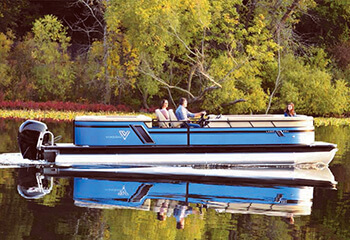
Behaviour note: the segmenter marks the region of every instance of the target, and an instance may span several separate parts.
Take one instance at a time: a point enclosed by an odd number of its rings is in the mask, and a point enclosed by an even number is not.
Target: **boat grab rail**
[[[47,134],[51,137],[51,141],[49,141],[50,145],[53,146],[54,146],[54,140],[55,140],[54,136],[52,132],[45,130],[47,131],[40,132],[38,139],[37,145],[36,149],[37,148],[40,152],[42,148],[45,135]]]
[[[208,128],[243,128],[241,127],[248,128],[255,128],[264,127],[273,128],[287,127],[289,128],[294,127],[301,128],[299,127],[306,128],[314,128],[313,121],[307,120],[294,120],[286,119],[285,121],[281,120],[244,120],[222,119],[205,119],[205,124],[203,124],[203,127]],[[152,119],[152,127],[157,125],[162,128],[166,127],[167,128],[176,128],[183,124],[188,123],[199,123],[199,120],[176,120],[178,121],[170,120],[166,120]],[[175,121],[177,123],[182,123],[174,126]]]

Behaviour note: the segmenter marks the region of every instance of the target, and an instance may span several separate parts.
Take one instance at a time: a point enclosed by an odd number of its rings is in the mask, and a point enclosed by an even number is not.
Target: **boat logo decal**
[[[130,194],[126,191],[125,186],[123,186],[121,190],[119,190],[118,194],[117,192],[118,196],[127,196]]]
[[[130,131],[119,130],[119,133],[124,140],[127,140],[125,139],[129,136],[130,132]]]
[[[119,196],[129,196],[129,194],[126,189],[124,184],[123,186],[120,190],[120,188],[106,188],[105,191],[114,192]]]

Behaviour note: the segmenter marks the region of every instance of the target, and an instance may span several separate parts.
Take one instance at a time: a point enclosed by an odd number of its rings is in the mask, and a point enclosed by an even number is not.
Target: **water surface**
[[[182,181],[132,180],[134,181],[66,176],[54,176],[54,183],[51,193],[38,199],[27,199],[18,194],[17,187],[22,176],[17,169],[0,169],[0,202],[2,209],[0,216],[0,233],[3,239],[350,239],[350,127],[321,127],[316,129],[316,140],[337,143],[339,150],[330,167],[338,183],[337,190],[322,186],[291,186],[285,183],[246,182],[222,183],[203,183],[192,180]],[[1,139],[0,152],[18,152],[16,140],[17,130],[21,122],[12,120],[0,120]],[[49,129],[57,135],[62,135],[62,142],[72,142],[72,123],[60,123],[47,123]],[[177,229],[180,211],[184,217],[183,229]],[[109,189],[112,196],[98,195],[98,189]],[[160,220],[159,211],[167,217]],[[296,201],[301,207],[294,210]],[[297,198],[297,191],[303,197]],[[280,171],[284,174],[289,169]],[[277,197],[280,192],[283,196]]]

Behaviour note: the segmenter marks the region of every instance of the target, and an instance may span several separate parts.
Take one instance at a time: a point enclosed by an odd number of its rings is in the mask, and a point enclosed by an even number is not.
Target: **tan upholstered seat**
[[[180,127],[183,122],[182,121],[178,121],[178,120],[172,109],[169,109],[168,111],[170,120],[171,122],[171,126],[175,128],[176,128]]]
[[[161,113],[160,109],[156,109],[155,111],[159,125],[160,128],[167,128],[169,127],[169,123],[165,121],[167,121],[167,120],[163,114]]]

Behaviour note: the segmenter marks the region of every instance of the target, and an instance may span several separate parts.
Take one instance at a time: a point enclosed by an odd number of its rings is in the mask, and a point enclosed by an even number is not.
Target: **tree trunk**
[[[280,24],[279,22],[279,26],[280,26],[284,25],[287,20],[295,9],[301,0],[294,0],[294,1],[290,7],[288,8],[286,12],[281,19]]]
[[[149,109],[148,102],[147,104],[148,94],[146,93],[142,93],[143,102],[143,106],[147,109]]]
[[[276,93],[281,82],[281,51],[279,47],[278,51],[278,73],[275,82],[275,86],[269,98],[269,100],[267,108],[265,114],[268,114],[269,111],[272,103],[272,100],[275,94]],[[280,46],[280,33],[278,30],[277,35],[277,41],[279,46]]]
[[[107,30],[107,26],[105,26],[104,31],[104,36],[103,40],[104,52],[104,70],[105,90],[104,103],[106,104],[110,104],[111,94],[110,78],[109,77],[108,66],[107,62],[109,51],[108,47]]]
[[[194,65],[191,69],[188,79],[187,91],[190,92],[191,92],[192,79],[194,74],[197,67],[197,65]],[[188,94],[187,97],[189,99],[192,97]]]

